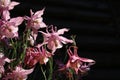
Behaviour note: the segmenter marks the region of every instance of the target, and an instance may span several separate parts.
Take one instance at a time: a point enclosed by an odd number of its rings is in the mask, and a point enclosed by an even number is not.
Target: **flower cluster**
[[[25,16],[21,17],[21,16],[13,18],[11,18],[10,14],[10,10],[11,10],[17,5],[21,3],[9,0],[0,0],[0,79],[3,80],[25,80],[27,79],[29,74],[33,73],[36,65],[39,64],[41,68],[41,72],[44,80],[57,80],[61,79],[62,74],[57,76],[53,73],[59,72],[60,74],[62,73],[67,76],[64,78],[71,80],[76,80],[76,77],[72,77],[75,75],[76,75],[87,72],[90,68],[90,66],[94,64],[95,62],[94,60],[85,58],[79,57],[77,51],[78,47],[74,44],[76,40],[72,39],[68,39],[62,35],[64,34],[64,33],[69,31],[69,29],[65,28],[64,28],[57,30],[57,27],[51,26],[47,26],[43,21],[42,15],[43,15],[45,9],[40,10],[34,13],[31,8],[30,12],[30,16]],[[63,55],[63,58],[65,62],[63,63],[57,60],[54,60],[54,57],[57,57],[57,51],[63,48],[65,43],[65,45],[69,44],[69,47],[67,47],[66,54],[67,58],[65,59]],[[21,24],[25,23],[23,31],[19,33],[19,29],[21,25]],[[42,39],[42,41],[37,41],[38,38]],[[72,76],[69,76],[68,78],[68,74],[71,74]],[[47,31],[45,31],[40,28],[43,28]],[[43,37],[41,37],[37,34],[39,34]],[[33,80],[35,79],[30,79]]]

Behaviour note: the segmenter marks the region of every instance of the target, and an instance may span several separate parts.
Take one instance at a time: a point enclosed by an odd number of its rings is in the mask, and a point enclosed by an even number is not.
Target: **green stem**
[[[23,35],[23,42],[24,44],[22,46],[23,52],[21,53],[20,60],[23,62],[25,56],[26,50],[26,49],[28,46],[28,38],[30,35],[30,29],[28,29],[26,33],[26,34]]]
[[[53,67],[53,58],[51,57],[49,61],[49,73],[48,80],[52,80]]]
[[[44,73],[46,73],[43,69],[41,65],[40,64],[41,70],[42,72],[45,80],[47,80],[46,74]]]

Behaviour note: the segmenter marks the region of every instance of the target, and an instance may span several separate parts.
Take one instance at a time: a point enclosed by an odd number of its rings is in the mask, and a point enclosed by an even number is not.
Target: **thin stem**
[[[40,64],[41,70],[42,72],[45,80],[47,80],[46,73],[45,75],[46,71],[45,72]]]
[[[49,73],[48,80],[52,80],[53,67],[53,58],[51,57],[49,61]]]
[[[76,35],[72,35],[71,37],[73,41],[73,45],[76,46],[76,40],[75,42]]]

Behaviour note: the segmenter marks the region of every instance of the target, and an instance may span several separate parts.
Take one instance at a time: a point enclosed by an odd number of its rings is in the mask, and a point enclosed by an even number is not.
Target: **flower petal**
[[[64,32],[68,32],[70,30],[66,28],[62,28],[64,29],[60,29],[56,32],[59,34],[64,34]]]
[[[10,19],[10,23],[11,22],[15,23],[15,27],[16,26],[20,25],[23,21],[24,20],[23,17],[18,17]]]
[[[21,4],[18,2],[12,1],[9,6],[9,8],[8,6],[9,10],[11,10],[15,7],[14,6]]]
[[[37,11],[34,15],[38,17],[41,17],[43,15],[44,11],[44,9]]]
[[[3,10],[3,14],[2,17],[5,21],[6,20],[10,19],[10,14],[8,10]]]
[[[61,36],[59,36],[60,41],[65,44],[68,43],[73,43],[73,40],[71,40]]]

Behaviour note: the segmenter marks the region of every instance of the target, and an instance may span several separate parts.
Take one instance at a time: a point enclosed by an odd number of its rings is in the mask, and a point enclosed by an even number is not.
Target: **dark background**
[[[20,5],[15,7],[16,8],[12,11],[11,15],[17,16],[22,15],[20,16],[28,15],[29,13],[29,9],[33,9],[33,11],[36,11],[41,9],[44,7],[45,7],[45,11],[43,16],[44,18],[44,22],[48,25],[54,25],[60,28],[61,28],[65,27],[70,29],[69,35],[70,34],[78,35],[77,36],[76,40],[79,48],[79,54],[80,56],[90,58],[95,60],[96,62],[96,64],[95,65],[91,67],[91,70],[87,76],[83,77],[83,80],[120,80],[120,48],[119,50],[120,42],[120,25],[119,27],[120,21],[120,2],[113,0],[14,0],[21,3]]]

